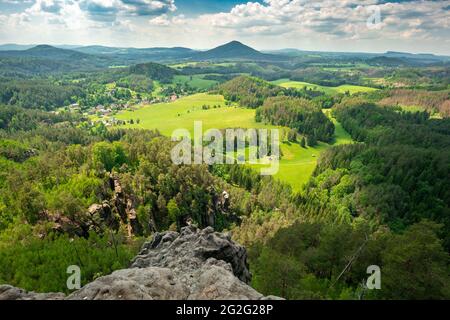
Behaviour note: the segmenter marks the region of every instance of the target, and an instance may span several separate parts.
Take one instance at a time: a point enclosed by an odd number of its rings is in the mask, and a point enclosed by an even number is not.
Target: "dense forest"
[[[228,100],[235,102],[239,102],[241,106],[251,108],[256,108],[263,105],[264,101],[268,98],[283,95],[293,97],[301,97],[309,99],[316,98],[317,102],[320,102],[326,104],[330,97],[323,100],[318,99],[323,98],[324,94],[322,92],[310,90],[298,90],[280,87],[258,78],[245,76],[239,76],[218,86],[217,92],[223,95]]]
[[[240,102],[241,105],[251,108],[256,108],[262,105],[266,98],[275,96],[283,93],[284,91],[282,88],[272,85],[260,79],[243,76],[241,76],[227,82],[220,86],[218,91],[228,100],[235,102]]]
[[[313,176],[306,186],[303,193],[294,198],[300,212],[297,223],[286,228],[293,219],[290,213],[273,216],[262,215],[245,220],[237,234],[240,241],[253,243],[252,264],[255,273],[254,286],[263,292],[271,292],[295,299],[309,299],[324,298],[345,299],[359,297],[389,299],[435,299],[449,296],[449,270],[448,266],[450,201],[449,169],[450,157],[449,132],[441,129],[449,124],[448,120],[431,120],[426,112],[408,113],[377,106],[361,98],[354,98],[344,101],[333,110],[337,118],[359,143],[334,147],[323,153]],[[371,292],[364,292],[364,287],[355,280],[367,265],[367,258],[383,268],[385,290],[375,295]]]
[[[318,107],[310,101],[305,99],[280,96],[266,99],[262,107],[258,108],[256,112],[256,118],[257,122],[264,121],[274,125],[278,125],[288,127],[297,130],[297,132],[308,137],[309,144],[314,146],[316,140],[327,141],[331,141],[334,135],[334,125],[322,111],[320,107]]]

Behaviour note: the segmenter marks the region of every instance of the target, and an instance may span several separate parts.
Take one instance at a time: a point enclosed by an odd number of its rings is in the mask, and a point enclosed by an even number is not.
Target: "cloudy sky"
[[[184,46],[199,49],[210,48],[232,40],[239,40],[258,49],[298,48],[306,50],[384,52],[388,50],[445,54],[450,55],[450,0],[255,0],[241,1],[237,0],[0,0],[0,43],[41,44],[70,44],[85,45],[96,44],[127,47]]]

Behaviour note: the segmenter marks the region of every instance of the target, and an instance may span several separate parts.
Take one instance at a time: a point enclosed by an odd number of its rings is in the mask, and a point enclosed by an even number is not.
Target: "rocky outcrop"
[[[80,213],[71,219],[59,212],[51,212],[44,210],[40,215],[41,220],[45,220],[54,224],[52,228],[54,232],[82,237],[88,237],[90,230],[100,234],[108,230],[119,230],[121,225],[125,225],[129,237],[135,234],[141,234],[142,228],[137,217],[133,196],[126,194],[123,190],[118,177],[110,173],[108,186],[108,195],[110,191],[112,195],[101,203],[96,203],[91,205],[86,212]]]
[[[28,292],[24,290],[7,285],[2,285],[0,288],[0,300],[64,300],[66,296],[62,293],[42,293]]]
[[[152,241],[145,243],[140,253],[133,260],[129,269],[119,270],[107,276],[101,277],[65,298],[72,300],[118,300],[122,299],[177,300],[248,299],[271,299],[275,297],[265,297],[249,286],[251,277],[246,260],[247,256],[245,248],[233,242],[228,234],[216,233],[211,227],[201,230],[193,226],[189,226],[182,229],[180,233],[170,231],[155,234]],[[30,293],[8,286],[0,286],[0,299],[61,299],[61,294],[42,294]]]

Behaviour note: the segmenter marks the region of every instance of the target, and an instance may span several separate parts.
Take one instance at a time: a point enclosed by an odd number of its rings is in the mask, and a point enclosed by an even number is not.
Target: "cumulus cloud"
[[[81,11],[90,19],[94,21],[114,22],[118,19],[124,19],[135,16],[157,16],[176,11],[175,0],[33,0],[25,0],[32,4],[24,13],[33,16],[38,16],[53,15],[52,19],[58,18],[56,16],[61,16],[64,10],[71,7],[76,7]],[[15,0],[0,0],[2,2]]]
[[[346,49],[348,45],[359,43],[369,47],[376,43],[384,43],[417,45],[417,40],[421,39],[423,44],[434,41],[434,47],[449,41],[450,27],[449,11],[450,0],[265,0],[259,3],[254,0],[236,5],[228,11],[186,16],[177,9],[176,0],[24,0],[20,11],[7,15],[0,15],[0,35],[20,32],[18,27],[34,29],[38,26],[42,31],[46,31],[49,37],[55,34],[67,34],[78,38],[82,31],[94,37],[90,29],[95,29],[95,37],[107,33],[109,37],[116,38],[114,32],[124,32],[124,36],[127,40],[145,43],[150,36],[153,41],[170,42],[174,45],[194,45],[206,47],[233,39],[239,39],[266,45],[279,43],[279,47],[291,45],[296,46],[307,45],[313,47],[329,43],[328,47],[338,45]],[[0,4],[8,2],[12,8],[16,0],[0,0]],[[379,20],[371,18],[376,12],[380,13]],[[23,9],[24,1],[29,1],[27,9]],[[132,34],[125,32],[133,30]]]
[[[431,36],[432,29],[441,29],[449,27],[448,11],[446,7],[450,6],[450,1],[407,1],[347,0],[336,1],[324,0],[309,1],[301,0],[266,0],[262,3],[252,2],[235,6],[230,12],[204,15],[198,19],[217,28],[234,29],[238,32],[257,33],[265,33],[272,28],[279,32],[304,34],[304,32],[315,33],[344,38],[363,38],[372,33],[374,29],[378,30],[379,36],[388,37],[405,36],[413,37],[418,34],[412,30],[418,30]],[[378,28],[370,28],[367,23],[372,13],[370,9],[375,7],[379,9],[380,17]]]
[[[161,0],[157,1],[151,0],[120,0],[129,11],[130,13],[141,16],[154,16],[168,13],[169,12],[173,12],[177,9],[175,4],[175,0]]]

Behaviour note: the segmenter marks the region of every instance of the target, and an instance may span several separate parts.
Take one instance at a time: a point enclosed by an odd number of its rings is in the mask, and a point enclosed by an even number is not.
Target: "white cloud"
[[[237,5],[227,12],[222,12],[186,17],[177,9],[176,0],[35,0],[25,11],[6,16],[0,15],[0,40],[11,39],[11,34],[25,37],[25,30],[40,30],[40,36],[56,41],[78,39],[83,35],[88,35],[82,42],[91,42],[100,40],[104,43],[123,45],[122,41],[135,45],[181,45],[205,48],[230,40],[239,39],[262,48],[290,46],[313,49],[342,50],[379,50],[423,47],[415,51],[425,51],[431,43],[434,49],[450,51],[450,49],[440,49],[440,44],[448,42],[450,31],[450,19],[448,19],[450,0],[436,1],[402,1],[391,3],[386,0],[314,0],[266,0],[262,3],[250,2]],[[379,7],[381,14],[381,21],[376,28],[368,28],[367,20],[371,14],[370,6]],[[28,39],[33,39],[32,35],[27,35]]]

